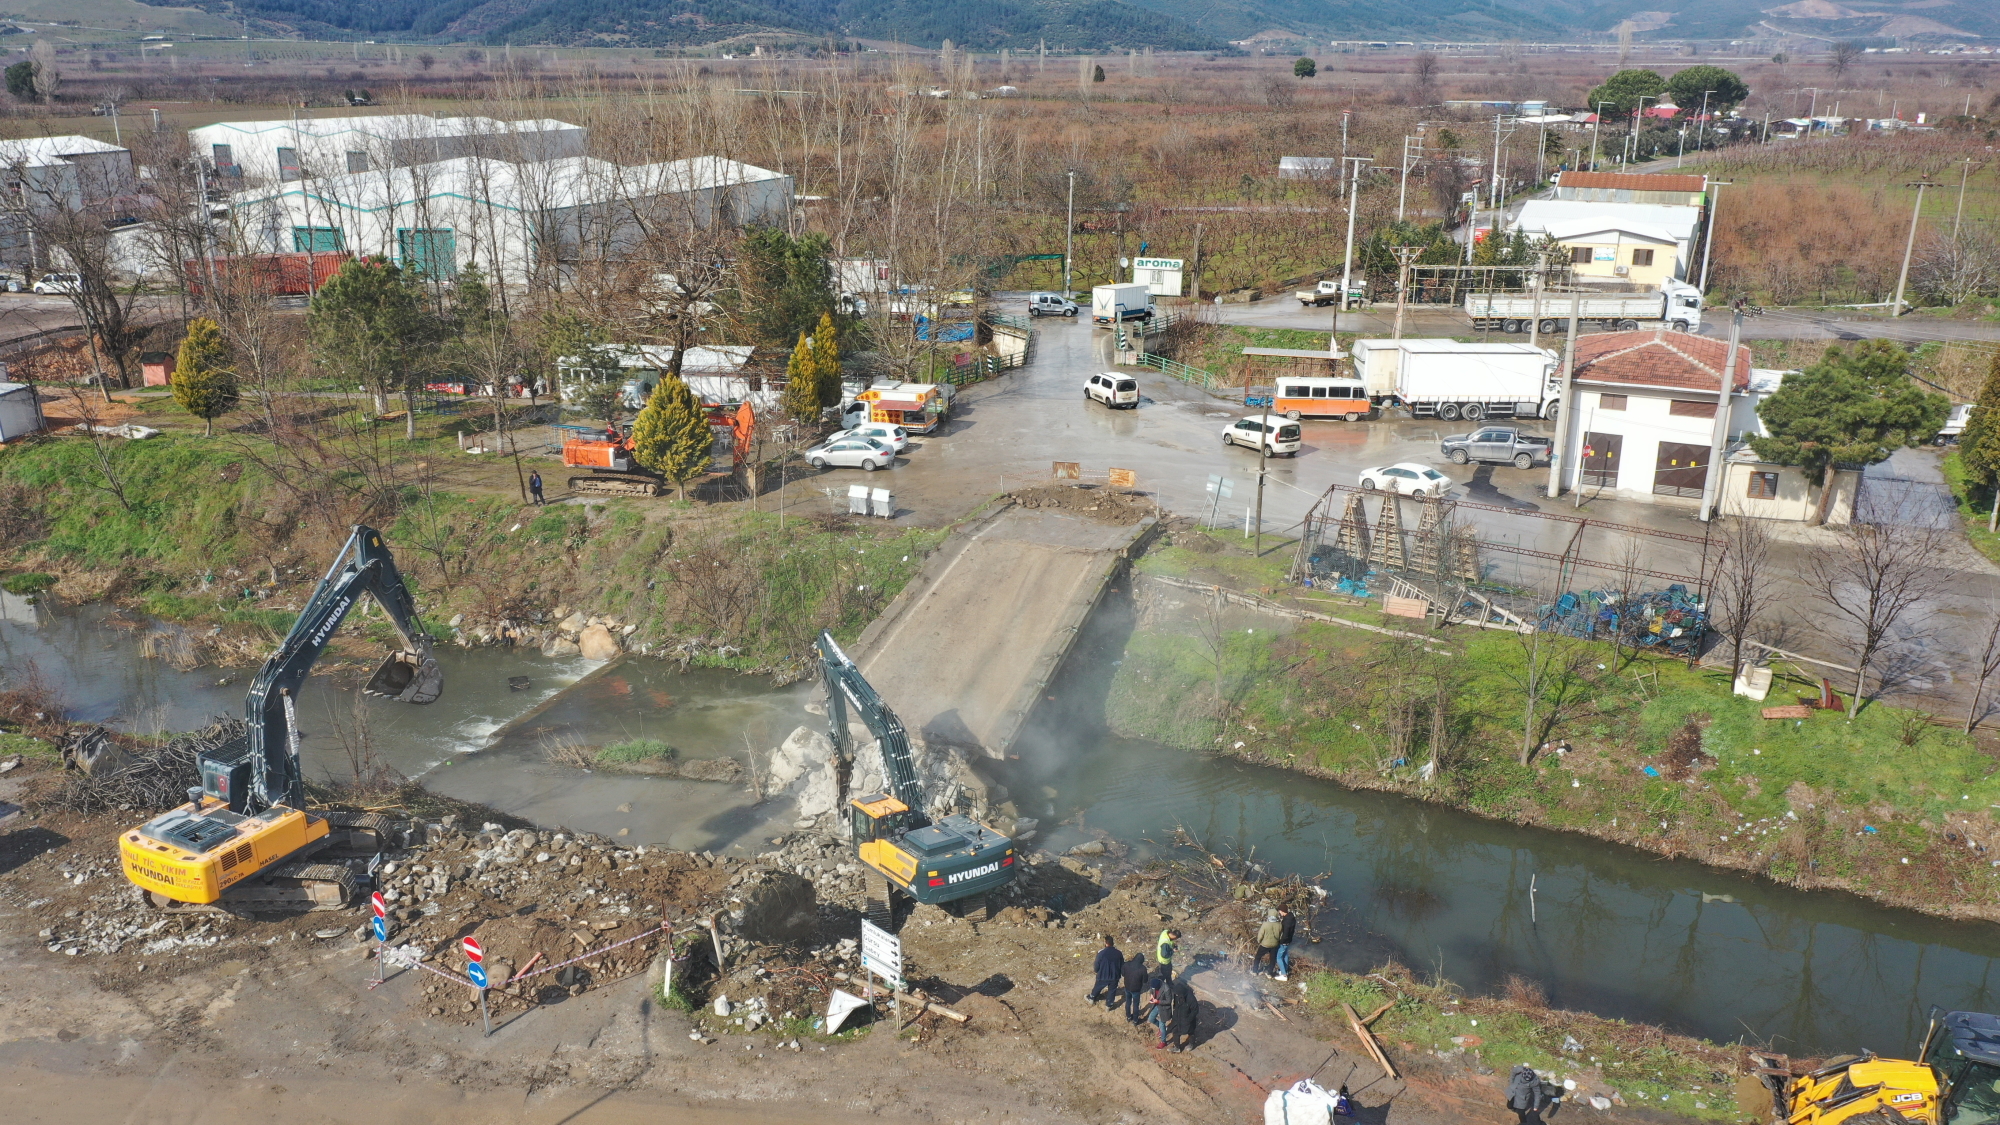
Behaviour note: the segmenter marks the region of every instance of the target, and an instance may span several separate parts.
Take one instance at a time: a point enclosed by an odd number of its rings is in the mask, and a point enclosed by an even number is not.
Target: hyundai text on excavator
[[[199,757],[201,786],[189,788],[189,802],[120,835],[120,852],[124,874],[158,907],[216,904],[226,907],[334,909],[345,905],[354,887],[354,873],[344,864],[326,861],[344,853],[367,855],[376,851],[378,821],[366,815],[306,812],[295,710],[296,693],[342,621],[363,595],[372,596],[385,610],[402,643],[363,687],[364,693],[416,704],[432,703],[442,692],[442,674],[432,654],[432,639],[421,630],[413,599],[378,531],[357,525],[279,648],[253,680],[246,703],[247,735]]]
[[[827,631],[817,642],[828,699],[827,712],[836,755],[837,796],[848,817],[859,859],[872,872],[868,912],[886,926],[893,917],[893,895],[899,891],[920,903],[959,906],[984,897],[1008,883],[1018,871],[1013,841],[959,813],[933,821],[926,812],[927,798],[916,776],[906,729]],[[847,792],[854,752],[847,714],[850,703],[878,742],[888,790],[849,798]]]
[[[2000,1122],[2000,1017],[1985,1013],[1943,1012],[1935,1008],[1917,1061],[1883,1059],[1870,1053],[1837,1057],[1806,1073],[1795,1075],[1786,1056],[1752,1051],[1752,1063],[1774,1096],[1774,1120],[1792,1125],[1835,1125],[1846,1122],[1871,1125],[1993,1125]]]

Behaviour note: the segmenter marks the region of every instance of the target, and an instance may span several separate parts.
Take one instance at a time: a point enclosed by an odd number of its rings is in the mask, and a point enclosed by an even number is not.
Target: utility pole
[[[1712,429],[1710,456],[1700,508],[1700,520],[1706,524],[1715,516],[1720,500],[1719,494],[1724,481],[1723,451],[1727,435],[1734,385],[1733,375],[1739,352],[1740,334],[1744,316],[1743,301],[1739,298],[1735,305],[1724,366],[1718,396],[1717,412]]]
[[[1364,165],[1373,162],[1371,157],[1348,157],[1344,161],[1352,165],[1348,194],[1348,213],[1342,275],[1342,289],[1339,310],[1346,311],[1348,307],[1352,259],[1354,244],[1359,173]],[[1338,322],[1336,315],[1336,331]]]
[[[1627,139],[1625,163],[1629,164],[1636,162],[1637,142],[1637,136],[1639,129],[1639,123],[1644,114],[1644,101],[1653,100],[1657,101],[1659,96],[1647,96],[1641,95],[1638,100],[1638,105],[1632,117]]]
[[[1398,260],[1399,272],[1396,315],[1391,339],[1401,340],[1402,334],[1411,266],[1421,248],[1411,246],[1397,246],[1392,249]]]
[[[1470,209],[1467,224],[1464,263],[1469,266],[1472,262],[1474,243],[1476,239],[1476,222],[1478,207],[1478,186],[1476,186],[1462,198],[1470,202]]]
[[[1706,186],[1717,191],[1708,197],[1708,212],[1703,244],[1703,261],[1699,284],[1702,294],[1706,293],[1710,267],[1713,254],[1713,233],[1715,213],[1719,203],[1719,188],[1733,185],[1733,181],[1721,181],[1705,180]]]
[[[1068,189],[1068,197],[1065,248],[1063,264],[1063,296],[1065,300],[1071,299],[1073,292],[1072,267],[1074,222],[1074,183],[1075,171],[1067,171]]]
[[[1407,136],[1403,139],[1403,152],[1397,214],[1397,222],[1402,223],[1405,219],[1408,177],[1416,158],[1420,156],[1422,151],[1422,135],[1415,138]],[[1412,139],[1416,142],[1413,153]],[[1420,122],[1419,129],[1423,127]]]
[[[1259,446],[1259,460],[1255,506],[1256,529],[1253,550],[1253,558],[1261,556],[1262,509],[1267,472],[1266,464],[1269,451],[1269,444],[1273,436],[1271,432],[1271,412],[1276,396],[1276,386],[1266,395]],[[1332,350],[1331,340],[1328,349]]]
[[[1697,148],[1700,152],[1705,136],[1705,126],[1709,98],[1716,90],[1704,90],[1701,115],[1698,119],[1697,138]]]
[[[1563,476],[1572,457],[1571,446],[1579,409],[1574,389],[1575,343],[1579,331],[1581,291],[1572,278],[1572,306],[1570,311],[1562,365],[1563,383],[1559,399],[1556,451],[1551,458],[1547,497],[1553,499],[1560,495]]]
[[[1348,156],[1349,144],[1349,126],[1352,110],[1343,110],[1341,118],[1341,131],[1342,147],[1341,152],[1342,166],[1344,167]],[[1338,186],[1343,194],[1346,191],[1344,182]]]
[[[1590,169],[1594,174],[1598,169],[1598,154],[1599,142],[1603,120],[1603,111],[1608,102],[1600,101],[1596,103],[1597,109],[1596,115],[1597,120],[1591,125],[1592,140],[1590,160]]]
[[[1961,186],[1958,197],[1952,234],[1955,241],[1958,237],[1961,229],[1966,188],[1973,162],[1969,157],[1963,161],[1964,166],[1962,170]]]
[[[1547,124],[1544,119],[1538,123],[1538,130],[1536,172],[1536,187],[1540,187],[1544,180],[1544,159],[1546,151]]]
[[[1941,185],[1928,181],[1918,181],[1904,186],[1917,188],[1918,193],[1906,242],[1906,246],[1894,300],[1892,304],[1892,318],[1904,315],[1904,295],[1914,244],[1914,239],[1921,214],[1921,208],[1924,192],[1928,187]]]
[[[1492,163],[1490,171],[1490,184],[1488,198],[1497,206],[1501,197],[1500,188],[1500,155],[1502,114],[1496,113],[1494,123],[1494,137]]]
[[[1539,347],[1539,331],[1542,309],[1542,297],[1545,273],[1548,266],[1549,251],[1541,250],[1536,252],[1536,268],[1533,279],[1532,318],[1530,325],[1530,347]]]

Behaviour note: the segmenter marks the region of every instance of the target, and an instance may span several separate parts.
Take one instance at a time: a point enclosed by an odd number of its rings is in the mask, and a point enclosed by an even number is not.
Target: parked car
[[[1247,417],[1239,420],[1221,430],[1224,445],[1240,445],[1255,449],[1261,445],[1273,456],[1295,457],[1302,446],[1302,429],[1299,423],[1278,420],[1267,423],[1260,417]]]
[[[1440,439],[1440,451],[1454,463],[1462,465],[1475,461],[1486,463],[1512,463],[1516,468],[1527,469],[1538,463],[1547,464],[1552,451],[1551,438],[1524,434],[1515,429],[1502,427],[1484,429],[1471,434],[1454,435]]]
[[[82,280],[80,275],[73,273],[49,273],[43,275],[32,287],[34,293],[44,295],[68,295],[82,292]]]
[[[841,467],[858,467],[868,472],[893,465],[895,454],[892,448],[875,438],[860,436],[848,436],[843,433],[805,452],[806,460],[816,469],[824,469],[830,466]]]
[[[1360,476],[1360,486],[1365,490],[1382,490],[1418,498],[1444,496],[1455,484],[1450,478],[1427,466],[1418,463],[1406,462],[1363,470]]]
[[[901,454],[909,446],[909,433],[904,427],[889,423],[859,422],[827,439],[829,443],[847,437],[860,437],[871,438],[890,447],[893,452]]]
[[[1131,376],[1116,372],[1105,372],[1091,375],[1086,383],[1085,396],[1113,408],[1136,409],[1139,404],[1140,396],[1136,380]]]
[[[1079,312],[1079,307],[1075,302],[1060,294],[1049,292],[1036,292],[1028,295],[1028,310],[1031,317],[1049,315],[1076,317]]]

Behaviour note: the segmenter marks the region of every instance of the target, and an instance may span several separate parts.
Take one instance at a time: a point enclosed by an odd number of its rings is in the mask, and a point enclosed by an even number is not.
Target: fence
[[[1135,361],[1135,365],[1157,370],[1177,379],[1208,390],[1215,390],[1223,385],[1220,378],[1212,373],[1163,356],[1145,352],[1141,352]]]

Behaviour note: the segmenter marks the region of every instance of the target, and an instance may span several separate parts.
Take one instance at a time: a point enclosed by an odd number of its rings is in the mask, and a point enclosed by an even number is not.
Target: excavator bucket
[[[363,688],[363,693],[415,704],[427,704],[439,698],[442,690],[442,672],[435,660],[427,653],[399,651],[390,655],[378,668]]]

